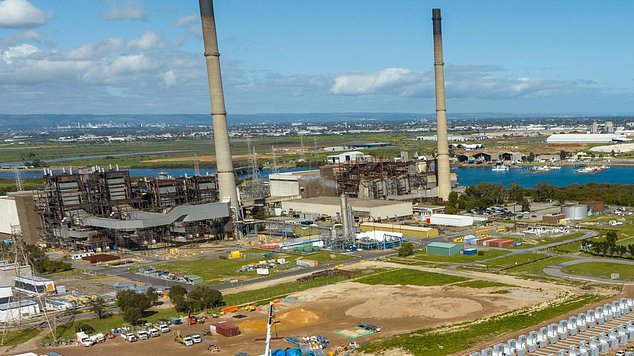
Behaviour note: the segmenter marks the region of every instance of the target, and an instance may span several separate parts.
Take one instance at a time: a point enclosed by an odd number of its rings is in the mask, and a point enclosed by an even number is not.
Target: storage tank
[[[566,219],[573,220],[578,220],[583,219],[588,217],[588,211],[589,209],[587,205],[577,204],[569,204],[562,207],[562,212]]]
[[[449,226],[454,226],[458,227],[471,226],[474,224],[474,218],[470,216],[459,215],[443,214],[433,214],[427,219],[427,223],[434,225]]]

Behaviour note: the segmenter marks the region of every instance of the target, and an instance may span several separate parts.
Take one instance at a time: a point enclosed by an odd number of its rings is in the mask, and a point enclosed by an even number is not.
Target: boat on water
[[[535,166],[531,168],[531,171],[534,173],[538,173],[549,172],[552,170],[559,170],[562,168],[559,166],[552,166],[545,165],[541,166]]]
[[[588,174],[600,172],[606,170],[610,168],[611,167],[603,165],[601,166],[589,166],[580,168],[575,171],[577,173],[584,174]]]
[[[495,172],[505,172],[509,170],[510,168],[509,166],[505,165],[497,165],[493,167],[492,168],[491,170]]]

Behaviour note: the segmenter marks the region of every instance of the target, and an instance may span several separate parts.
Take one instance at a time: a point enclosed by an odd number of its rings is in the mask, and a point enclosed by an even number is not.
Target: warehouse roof
[[[431,247],[448,248],[452,248],[458,245],[454,243],[440,242],[432,242],[428,244],[427,247]]]
[[[404,202],[383,200],[367,199],[363,199],[349,198],[349,204],[353,206],[365,208],[369,208],[386,206],[399,205]],[[293,200],[289,202],[305,203],[310,204],[335,205],[340,206],[340,197],[330,197],[325,196],[321,197],[306,198]]]

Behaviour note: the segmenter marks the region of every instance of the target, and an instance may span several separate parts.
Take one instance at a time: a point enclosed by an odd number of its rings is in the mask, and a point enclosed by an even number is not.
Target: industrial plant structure
[[[433,30],[435,84],[437,131],[437,165],[438,187],[438,197],[444,200],[448,200],[451,188],[448,139],[444,77],[444,69],[441,24],[441,10],[436,8],[432,10]]]
[[[218,184],[216,175],[172,178],[166,175],[155,178],[132,179],[127,171],[94,167],[90,170],[74,173],[54,174],[47,169],[44,187],[37,192],[35,199],[37,210],[41,220],[41,237],[48,245],[75,248],[83,246],[89,248],[112,246],[126,246],[135,247],[167,242],[183,242],[194,239],[222,238],[230,228],[226,226],[230,220],[229,203],[219,201]]]

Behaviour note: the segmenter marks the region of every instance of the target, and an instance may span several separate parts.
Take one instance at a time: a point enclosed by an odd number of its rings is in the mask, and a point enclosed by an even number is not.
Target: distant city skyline
[[[431,21],[431,8],[442,7],[448,108],[450,113],[504,112],[519,113],[634,114],[634,73],[631,68],[634,49],[630,44],[634,29],[630,17],[634,10],[633,1],[542,1],[520,2],[497,1],[349,0],[296,1],[286,0],[218,0],[214,1],[228,113],[236,114],[290,112],[434,112]],[[0,0],[0,114],[58,113],[85,114],[131,113],[208,113],[209,106],[198,5],[196,0]]]

